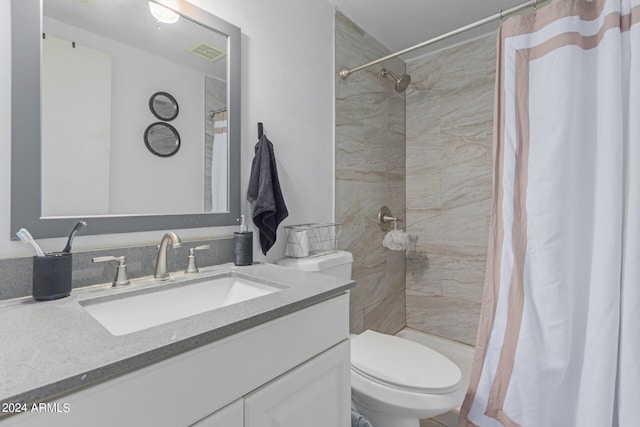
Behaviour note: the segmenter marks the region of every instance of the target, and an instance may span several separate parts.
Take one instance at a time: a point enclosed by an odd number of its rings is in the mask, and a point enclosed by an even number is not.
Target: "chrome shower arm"
[[[481,26],[497,20],[501,21],[507,17],[530,7],[537,7],[539,3],[543,3],[543,0],[531,0],[522,4],[495,14],[467,25],[428,40],[413,46],[359,66],[351,69],[344,67],[338,73],[341,79],[345,79],[351,74],[374,65],[396,57],[430,45]]]

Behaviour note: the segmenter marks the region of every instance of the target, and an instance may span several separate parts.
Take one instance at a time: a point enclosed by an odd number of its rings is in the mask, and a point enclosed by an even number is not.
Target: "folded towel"
[[[351,427],[373,427],[371,423],[359,413],[353,410],[351,410]]]
[[[262,251],[265,256],[276,240],[276,231],[279,224],[289,215],[281,190],[278,177],[273,145],[263,133],[255,147],[255,156],[252,163],[250,178],[247,195],[247,200],[251,203],[253,211],[253,221],[259,231],[259,238]]]

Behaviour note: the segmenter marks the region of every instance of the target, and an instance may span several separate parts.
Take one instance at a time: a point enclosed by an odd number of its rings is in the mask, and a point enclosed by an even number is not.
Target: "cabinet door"
[[[245,427],[347,427],[350,422],[350,347],[348,341],[344,341],[294,369],[245,397]]]
[[[194,424],[190,427],[243,427],[243,400],[240,399],[217,411]]]

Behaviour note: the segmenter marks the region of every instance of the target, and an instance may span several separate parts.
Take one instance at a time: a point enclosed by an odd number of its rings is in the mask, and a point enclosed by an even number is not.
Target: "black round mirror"
[[[175,98],[167,92],[158,92],[153,94],[149,100],[149,108],[154,116],[161,120],[170,121],[177,117],[179,110],[178,104]]]
[[[147,127],[144,133],[144,141],[147,148],[154,154],[161,157],[168,157],[173,155],[180,149],[180,136],[176,129],[172,126],[166,123],[160,122],[156,122]]]

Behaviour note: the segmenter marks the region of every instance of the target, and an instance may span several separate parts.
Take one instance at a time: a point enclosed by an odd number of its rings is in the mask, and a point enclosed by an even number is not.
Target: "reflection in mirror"
[[[82,45],[75,45],[67,40],[48,34],[42,41],[42,67],[48,71],[42,74],[41,84],[42,126],[42,212],[43,216],[86,215],[109,213],[109,191],[111,132],[112,57],[105,52]]]
[[[165,92],[158,92],[151,96],[149,103],[149,107],[153,115],[160,120],[170,121],[176,118],[179,112],[179,107],[175,98],[171,95]]]
[[[227,122],[228,121],[226,83],[208,76],[205,79],[205,86],[206,100],[205,105],[207,112],[205,150],[205,192],[204,197],[206,211],[216,212],[224,208],[228,202],[227,186],[219,184],[227,181],[228,173],[228,135]]]
[[[148,126],[144,133],[144,141],[147,148],[154,154],[161,157],[169,157],[174,155],[180,148],[180,137],[176,129],[168,123],[161,122],[157,122]]]
[[[35,238],[63,236],[78,217],[93,217],[90,232],[94,234],[236,224],[240,208],[239,167],[239,130],[240,32],[238,28],[213,16],[184,0],[154,0],[181,14],[183,18],[172,24],[162,23],[152,16],[146,0],[80,2],[65,0],[42,0],[42,19],[38,15],[40,0],[12,0],[12,9],[12,133],[12,233],[22,226],[29,226]],[[172,123],[171,127],[156,126],[149,130],[148,136],[166,133],[162,147],[147,137],[149,149],[160,156],[168,156],[180,149],[179,155],[172,157],[172,172],[155,160],[139,142],[153,116]],[[159,188],[171,197],[157,197],[149,188]],[[208,92],[215,86],[213,100]],[[157,94],[159,86],[167,93]]]
[[[110,2],[96,2],[90,7],[67,0],[44,0],[43,11],[44,52],[49,61],[43,61],[42,79],[55,88],[43,92],[43,123],[49,123],[49,115],[56,116],[56,122],[64,121],[57,116],[67,114],[67,109],[59,106],[75,105],[80,115],[67,120],[62,140],[70,139],[65,129],[74,130],[74,139],[89,147],[97,136],[105,136],[100,143],[98,152],[110,153],[105,161],[100,162],[99,174],[82,162],[74,162],[67,166],[67,172],[77,180],[57,180],[57,193],[89,194],[90,188],[76,188],[78,184],[96,180],[96,185],[109,191],[108,205],[103,214],[203,213],[206,203],[204,196],[205,170],[205,79],[209,76],[222,82],[226,94],[226,53],[227,37],[211,31],[186,19],[167,24],[158,21],[151,13],[147,1]],[[180,146],[175,141],[183,140],[180,156],[173,159],[172,174],[168,174],[142,150],[135,150],[143,133],[153,139],[144,141],[151,152],[162,157],[172,156]],[[149,123],[149,111],[145,111],[147,103],[155,117],[167,121],[172,120],[173,129],[159,125],[145,131]],[[170,202],[153,197],[139,197],[152,187],[161,188],[171,195]],[[57,37],[67,49],[66,57],[49,51],[49,40]],[[226,193],[227,178],[211,184],[213,193]],[[66,205],[52,207],[49,211],[69,215],[78,214]],[[44,126],[43,153],[48,151],[50,129]],[[106,76],[94,87],[106,87],[98,97],[92,89],[97,76]],[[43,185],[43,198],[57,205],[61,201],[46,194],[49,185]],[[94,65],[93,56],[99,55],[109,61],[108,66]],[[226,212],[229,206],[225,203],[208,212]],[[78,54],[88,50],[92,55],[83,60]],[[50,157],[43,156],[43,166],[49,167]],[[181,113],[179,117],[176,98],[181,99]],[[97,122],[101,127],[87,128],[88,124]],[[53,90],[57,96],[51,101],[48,95]],[[157,93],[157,87],[168,88],[162,93]],[[118,21],[120,26],[105,25]],[[179,130],[181,138],[177,138],[175,129]],[[83,158],[80,150],[75,156]],[[103,119],[101,111],[108,111]],[[76,132],[82,126],[82,135]],[[70,73],[71,63],[75,71]],[[106,166],[108,173],[101,172]]]

